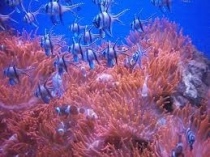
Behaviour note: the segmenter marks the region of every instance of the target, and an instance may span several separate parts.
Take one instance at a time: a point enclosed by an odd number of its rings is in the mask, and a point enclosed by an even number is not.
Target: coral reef
[[[156,19],[144,26],[144,32],[133,32],[126,38],[127,44],[117,48],[127,50],[125,55],[118,53],[117,57],[118,63],[109,69],[106,65],[106,59],[100,57],[100,64],[96,65],[94,69],[89,69],[88,64],[82,61],[74,66],[70,65],[67,72],[63,74],[64,93],[58,97],[53,97],[47,105],[39,98],[35,97],[34,93],[38,84],[45,82],[49,86],[55,70],[54,63],[56,56],[46,56],[39,43],[41,37],[30,38],[30,34],[23,32],[20,36],[10,32],[0,32],[1,45],[0,54],[0,93],[0,156],[57,157],[61,156],[66,157],[108,157],[113,156],[138,157],[161,157],[176,156],[207,157],[210,152],[210,81],[210,63],[192,44],[189,38],[184,36],[179,28],[174,24],[165,19]],[[28,75],[20,75],[20,82],[14,86],[9,85],[8,80],[3,74],[4,68],[13,65],[27,70]],[[102,50],[105,44],[97,47],[98,51]],[[60,47],[57,43],[55,50],[60,52]],[[57,37],[58,42],[63,37]]]

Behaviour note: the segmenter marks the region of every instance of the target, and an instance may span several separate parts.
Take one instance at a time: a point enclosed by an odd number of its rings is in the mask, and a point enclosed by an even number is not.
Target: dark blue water
[[[208,0],[192,0],[191,3],[185,3],[180,0],[173,0],[171,4],[171,12],[162,13],[159,9],[151,4],[150,0],[116,0],[114,5],[112,6],[111,11],[112,14],[116,14],[120,12],[125,9],[129,9],[129,11],[120,18],[123,22],[123,25],[116,22],[113,25],[113,37],[108,39],[114,41],[118,38],[124,39],[129,33],[130,29],[130,24],[133,19],[134,15],[138,13],[142,9],[141,15],[141,19],[146,19],[155,13],[155,17],[167,17],[171,21],[175,21],[183,30],[184,34],[190,36],[194,45],[196,46],[198,50],[204,53],[210,58],[210,4]],[[78,16],[82,18],[79,24],[86,25],[91,25],[93,18],[99,11],[98,7],[90,0],[75,0],[72,2],[76,3],[83,2],[84,4],[80,8],[75,10]],[[54,34],[65,34],[67,42],[71,45],[71,39],[72,35],[68,28],[70,24],[74,21],[75,17],[72,13],[67,12],[63,14],[64,24],[60,24],[54,27]],[[24,23],[22,19],[23,19],[24,13],[16,13],[11,16],[18,21],[18,24],[14,23],[10,23],[13,27],[20,31],[24,28],[28,31],[34,30],[36,28],[34,26]],[[39,24],[38,34],[44,34],[45,28],[50,29],[53,25],[48,15],[44,13],[37,16]],[[33,1],[31,7],[32,11],[36,11],[41,4],[46,4],[50,0],[40,0],[37,2]],[[1,0],[0,9],[0,14],[7,14],[14,9],[5,6],[3,0]],[[29,0],[25,0],[24,5],[27,11]],[[61,0],[60,3],[64,5],[65,3]],[[96,33],[97,31],[96,29],[92,30]]]

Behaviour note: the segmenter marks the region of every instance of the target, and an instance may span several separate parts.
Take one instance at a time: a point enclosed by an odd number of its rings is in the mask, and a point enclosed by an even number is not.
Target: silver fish
[[[96,42],[97,41],[95,41],[91,43],[86,45],[82,45],[81,42],[81,37],[80,37],[78,42],[77,43],[74,37],[72,38],[73,40],[73,42],[71,46],[69,46],[69,52],[73,54],[73,58],[74,62],[78,62],[79,60],[78,55],[81,54],[82,60],[85,61],[86,61],[87,57],[85,53],[85,49],[89,47]]]
[[[96,39],[101,38],[101,35],[99,34],[93,34],[91,31],[91,29],[94,27],[92,27],[88,29],[88,26],[86,26],[84,30],[83,36],[82,34],[84,44],[90,44],[96,40]]]
[[[69,26],[70,31],[74,34],[75,37],[78,37],[83,30],[84,30],[86,26],[83,26],[79,24],[79,21],[82,19],[77,20],[79,19],[75,19],[73,23]]]
[[[58,0],[50,0],[50,2],[45,5],[45,11],[50,17],[53,24],[63,23],[63,19],[62,16],[64,12],[68,12],[69,11],[73,13],[74,14],[75,14],[72,10],[84,4],[85,3],[80,3],[74,4],[70,6],[61,5]]]
[[[17,68],[17,67],[13,65],[14,66],[10,66],[4,69],[4,76],[7,76],[9,79],[9,84],[12,85],[18,84],[20,81],[20,75],[23,74],[24,74],[30,77],[28,73],[26,72],[27,68],[26,70]]]
[[[137,44],[138,49],[137,50],[131,57],[126,58],[125,65],[125,67],[132,69],[132,70],[136,68],[137,67],[143,68],[142,67],[142,59],[145,55],[147,58],[147,50],[151,47],[146,48],[148,49],[143,50],[140,45],[141,44]]]
[[[60,97],[62,96],[64,92],[64,88],[62,75],[58,75],[60,74],[56,72],[52,77],[52,88],[51,95],[54,97]]]
[[[74,62],[78,62],[79,61],[78,54],[81,54],[82,59],[84,60],[84,52],[83,45],[81,43],[81,37],[77,43],[74,38],[72,38],[73,42],[71,46],[69,46],[69,52],[73,54],[73,58]]]
[[[43,102],[49,104],[50,100],[54,97],[51,95],[51,88],[47,87],[47,80],[44,84],[40,84],[39,82],[38,86],[35,91],[34,95],[39,98],[42,99]]]
[[[48,34],[45,28],[45,34],[41,39],[41,46],[44,50],[47,57],[48,56],[53,55],[53,46],[51,38],[50,31]]]
[[[116,15],[113,15],[107,12],[108,11],[103,11],[96,15],[93,20],[93,24],[101,33],[101,35],[104,31],[105,33],[105,34],[112,37],[112,25],[114,21],[118,21],[118,22],[122,23],[122,21],[120,21],[119,17],[121,16],[129,10],[130,9],[126,9]]]
[[[153,14],[145,20],[141,19],[140,20],[140,15],[143,9],[141,9],[138,13],[134,15],[134,19],[131,23],[131,29],[135,31],[142,32],[144,31],[143,24],[149,22],[149,18],[150,19],[156,14]]]
[[[98,58],[96,54],[96,52],[89,48],[89,49],[86,50],[87,61],[88,61],[90,69],[94,69],[95,63],[94,65],[94,60],[99,64],[100,64],[98,60]]]
[[[67,65],[68,67],[68,62],[65,58],[66,52],[65,54],[60,57],[61,56],[57,56],[56,60],[55,60],[54,64],[58,71],[59,75],[61,75],[65,72],[68,72],[68,68]]]
[[[43,6],[39,7],[40,8],[33,12],[31,10],[31,6],[32,0],[29,2],[28,9],[28,11],[26,10],[24,6],[23,7],[23,11],[25,14],[23,18],[23,19],[26,23],[31,24],[37,28],[38,28],[38,22],[36,18],[37,15],[40,14],[40,10],[44,7]]]

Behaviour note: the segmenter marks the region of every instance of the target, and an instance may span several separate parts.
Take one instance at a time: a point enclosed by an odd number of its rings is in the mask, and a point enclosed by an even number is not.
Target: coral
[[[0,156],[30,156],[44,157],[50,156],[55,157],[62,156],[105,157],[130,156],[143,157],[152,156],[156,157],[169,156],[177,149],[177,143],[183,143],[182,155],[195,157],[199,156],[207,157],[210,149],[210,131],[209,72],[210,67],[209,61],[202,56],[192,44],[189,38],[184,36],[179,28],[174,24],[165,19],[156,19],[144,27],[144,32],[131,32],[126,39],[128,45],[116,46],[118,50],[127,50],[124,55],[121,51],[117,54],[118,63],[109,69],[106,65],[106,58],[100,57],[100,64],[96,65],[94,69],[89,69],[88,64],[82,61],[74,65],[68,65],[68,71],[61,75],[65,92],[58,97],[52,97],[47,105],[39,98],[35,97],[34,93],[38,84],[46,82],[49,87],[52,83],[52,77],[56,69],[53,65],[57,55],[46,56],[39,43],[40,37],[31,38],[29,33],[24,32],[20,35],[7,32],[0,32],[1,47],[0,52],[0,72],[10,65],[15,65],[19,68],[24,69],[31,68],[28,72],[29,76],[20,75],[20,83],[14,86],[9,85],[8,80],[1,72],[0,105],[0,138]],[[191,149],[187,132],[187,128],[196,137]],[[108,43],[96,47],[100,52]],[[60,50],[59,44],[55,45],[55,52]],[[71,55],[67,53],[67,58],[74,60]],[[60,41],[61,37],[55,37],[56,42]]]

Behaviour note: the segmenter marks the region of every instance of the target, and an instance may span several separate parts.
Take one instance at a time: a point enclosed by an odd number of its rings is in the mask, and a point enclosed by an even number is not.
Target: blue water
[[[206,55],[210,58],[210,4],[208,0],[193,0],[189,3],[185,3],[180,0],[172,0],[171,7],[171,12],[162,13],[159,9],[151,4],[150,0],[115,0],[116,3],[112,6],[111,11],[112,14],[116,14],[120,12],[125,9],[129,9],[129,11],[120,18],[123,22],[123,25],[116,22],[113,25],[113,38],[105,38],[109,40],[114,41],[118,38],[123,39],[128,35],[130,30],[131,30],[130,25],[131,21],[133,20],[134,14],[138,13],[142,9],[141,15],[141,19],[146,19],[150,16],[155,13],[155,17],[167,17],[170,21],[174,21],[183,29],[183,33],[191,38],[193,43],[197,48],[200,51]],[[79,24],[86,25],[91,25],[94,16],[99,13],[98,7],[90,0],[75,0],[72,2],[77,3],[81,2],[85,3],[83,4],[80,9],[75,9],[75,11],[79,17],[83,17]],[[68,27],[74,21],[75,17],[69,11],[63,14],[64,25],[60,24],[53,28],[55,34],[65,34],[66,38],[68,44],[71,44],[71,39],[72,35]],[[45,29],[50,29],[53,25],[48,15],[43,12],[43,14],[38,15],[37,19],[39,23],[39,28],[37,34],[42,35]],[[13,27],[20,31],[24,28],[28,31],[34,30],[36,28],[23,22],[23,13],[15,13],[12,17],[18,21],[18,24],[14,23],[10,23]],[[1,0],[0,5],[0,14],[6,14],[12,11],[14,9],[7,6],[5,6],[3,0]],[[31,10],[36,11],[41,4],[46,4],[50,0],[40,0],[37,2],[33,0]],[[25,0],[24,5],[27,11],[29,0]],[[61,4],[65,4],[64,1],[60,0]],[[93,32],[98,32],[94,28]]]

